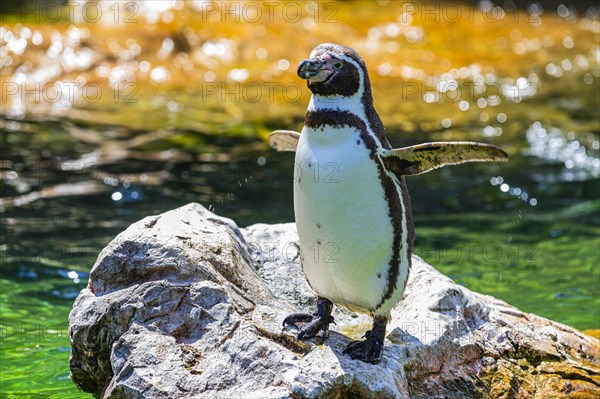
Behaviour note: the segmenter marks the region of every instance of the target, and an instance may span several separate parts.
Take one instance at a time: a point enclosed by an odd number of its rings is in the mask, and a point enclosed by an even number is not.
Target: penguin
[[[314,338],[324,341],[329,335],[329,325],[335,321],[331,315],[334,304],[343,306],[351,310],[370,314],[373,319],[372,327],[360,341],[351,341],[343,352],[351,358],[373,364],[381,362],[386,328],[391,310],[402,298],[411,266],[414,237],[410,199],[405,176],[416,175],[448,165],[477,161],[506,161],[509,155],[501,149],[488,144],[469,142],[434,142],[396,149],[392,148],[386,137],[383,124],[374,107],[369,75],[365,62],[357,52],[348,47],[331,43],[325,43],[316,47],[307,59],[299,63],[297,75],[306,81],[312,95],[306,112],[304,126],[301,132],[282,130],[272,132],[269,137],[270,146],[279,151],[295,151],[294,186],[294,212],[298,232],[301,264],[307,281],[317,295],[316,311],[312,313],[293,313],[283,320],[283,327],[297,329],[299,340]]]

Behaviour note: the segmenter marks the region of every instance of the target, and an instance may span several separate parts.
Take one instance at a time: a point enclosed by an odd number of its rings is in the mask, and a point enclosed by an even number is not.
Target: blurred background
[[[300,130],[310,93],[295,73],[297,65],[317,44],[330,41],[354,47],[365,59],[372,78],[375,103],[393,147],[439,140],[475,140],[506,148],[512,158],[508,164],[470,164],[409,178],[416,229],[416,253],[448,276],[471,289],[500,298],[520,308],[597,335],[600,328],[600,83],[600,9],[596,1],[478,2],[329,1],[318,2],[185,1],[3,1],[0,10],[1,145],[0,345],[0,394],[6,398],[83,397],[69,379],[67,317],[75,296],[86,285],[89,271],[102,247],[134,221],[195,201],[244,225],[293,221],[292,186],[293,154],[273,152],[265,141],[273,129]]]

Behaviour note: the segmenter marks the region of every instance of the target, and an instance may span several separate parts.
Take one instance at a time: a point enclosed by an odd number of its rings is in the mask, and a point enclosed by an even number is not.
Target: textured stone
[[[268,225],[258,224],[239,230],[233,221],[215,215],[196,203],[160,215],[148,217],[130,226],[103,250],[92,270],[89,285],[78,296],[69,319],[72,348],[71,366],[72,378],[80,388],[102,398],[492,398],[600,398],[600,341],[569,327],[521,311],[497,299],[473,292],[455,283],[415,256],[404,300],[392,311],[382,363],[373,365],[351,360],[341,353],[351,338],[358,339],[370,326],[370,319],[336,307],[334,314],[336,324],[324,346],[297,341],[291,332],[281,332],[281,321],[291,311],[313,311],[315,297],[304,279],[299,262],[295,224]]]

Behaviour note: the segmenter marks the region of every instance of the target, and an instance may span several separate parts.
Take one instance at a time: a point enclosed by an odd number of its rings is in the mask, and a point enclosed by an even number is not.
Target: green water
[[[218,13],[208,19],[188,7],[156,11],[164,20],[157,24],[145,23],[141,9],[139,23],[110,25],[95,23],[22,19],[18,14],[2,19],[4,47],[13,61],[1,71],[2,82],[17,83],[30,79],[98,84],[103,94],[93,103],[80,96],[61,104],[30,94],[20,101],[20,93],[2,97],[1,129],[2,151],[0,278],[0,397],[84,397],[69,379],[67,315],[99,251],[132,221],[195,201],[237,221],[239,225],[293,221],[292,190],[293,155],[273,152],[265,142],[266,133],[275,128],[300,129],[309,94],[295,74],[295,66],[319,42],[336,41],[351,45],[364,54],[372,75],[375,103],[394,147],[436,140],[476,140],[500,145],[511,154],[509,164],[463,165],[409,178],[417,236],[415,252],[441,271],[471,289],[500,298],[520,308],[584,330],[600,328],[600,113],[600,90],[598,13],[578,4],[578,13],[548,6],[538,23],[530,22],[531,11],[512,12],[494,24],[474,12],[474,18],[435,21],[413,12],[410,20],[399,3],[340,3],[300,24],[288,18],[220,22]],[[452,81],[461,88],[465,105],[438,83]],[[14,52],[19,34],[30,38],[22,55]],[[80,56],[78,63],[67,64],[69,48]],[[127,77],[117,88],[111,78],[125,71]],[[486,91],[466,93],[484,79]],[[55,58],[48,56],[55,42],[62,43]],[[95,50],[94,62],[86,63],[87,48]],[[32,45],[37,31],[43,39],[41,45]],[[282,91],[289,83],[300,93]],[[150,70],[144,73],[141,61],[149,61]],[[249,91],[257,88],[264,90],[258,98]],[[334,10],[334,21],[325,20],[325,15]],[[47,75],[58,64],[58,74]]]

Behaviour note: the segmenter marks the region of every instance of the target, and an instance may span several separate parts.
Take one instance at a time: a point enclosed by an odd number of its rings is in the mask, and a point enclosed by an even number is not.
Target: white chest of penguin
[[[393,227],[390,221],[389,210],[376,163],[370,158],[370,152],[360,138],[360,131],[349,126],[335,127],[326,126],[322,129],[303,128],[296,151],[294,181],[294,208],[300,243],[303,268],[308,281],[318,294],[352,309],[366,311],[375,307],[381,299],[387,285],[387,278],[393,249]]]

